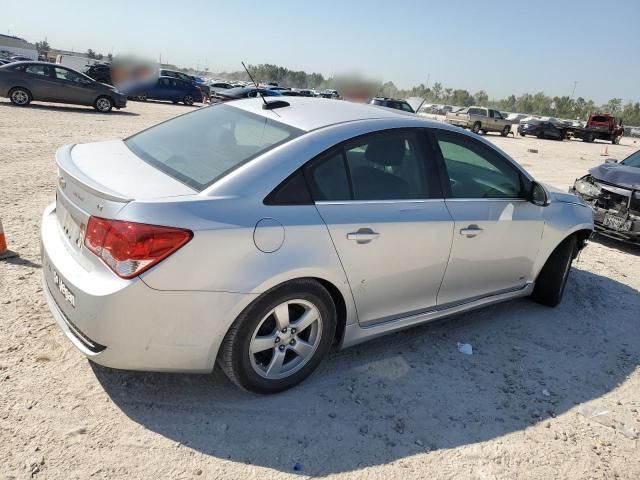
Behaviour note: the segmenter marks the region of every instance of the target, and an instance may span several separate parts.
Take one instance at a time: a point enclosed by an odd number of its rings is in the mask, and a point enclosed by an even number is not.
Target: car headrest
[[[400,165],[403,161],[405,150],[405,139],[401,138],[379,138],[368,144],[365,153],[366,160],[375,164],[382,166],[393,166]]]

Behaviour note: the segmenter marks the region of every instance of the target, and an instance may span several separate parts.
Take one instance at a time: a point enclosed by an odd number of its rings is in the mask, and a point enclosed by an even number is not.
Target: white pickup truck
[[[449,124],[471,129],[475,133],[485,133],[491,131],[499,132],[503,136],[507,136],[511,131],[512,123],[504,118],[499,111],[482,107],[478,107],[472,106],[456,112],[447,112],[445,121]]]

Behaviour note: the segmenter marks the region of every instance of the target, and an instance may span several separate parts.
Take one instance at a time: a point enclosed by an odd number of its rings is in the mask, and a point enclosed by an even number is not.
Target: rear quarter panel
[[[206,199],[202,200],[153,203],[133,202],[122,210],[118,216],[134,221],[187,228],[194,230],[194,237],[188,244],[142,276],[143,281],[152,288],[159,290],[182,290],[260,294],[288,280],[305,277],[315,277],[332,283],[341,293],[346,303],[349,322],[356,320],[355,309],[347,279],[326,227],[314,205],[284,206],[255,205],[250,199]],[[281,246],[271,253],[262,252],[256,244],[256,235],[263,235],[269,238],[281,239]],[[261,219],[269,219],[266,227],[256,227]]]

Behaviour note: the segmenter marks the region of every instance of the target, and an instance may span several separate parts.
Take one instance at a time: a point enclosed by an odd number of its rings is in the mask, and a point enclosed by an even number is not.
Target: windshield
[[[638,151],[632,154],[621,162],[622,165],[640,168],[640,150],[638,150]]]
[[[150,164],[172,177],[199,191],[204,189],[236,168],[271,149],[300,135],[302,131],[261,116],[226,105],[218,104],[167,121],[137,134],[125,140],[125,144],[137,155]]]

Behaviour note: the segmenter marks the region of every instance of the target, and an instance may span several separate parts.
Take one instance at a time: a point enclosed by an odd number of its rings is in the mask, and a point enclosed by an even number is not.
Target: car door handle
[[[378,238],[380,233],[375,232],[369,228],[361,228],[356,232],[352,232],[347,234],[347,240],[354,240],[360,243],[367,243]]]
[[[477,226],[479,225],[472,224],[465,228],[460,229],[459,233],[462,235],[467,236],[467,238],[472,238],[482,233],[483,231],[484,230]]]

